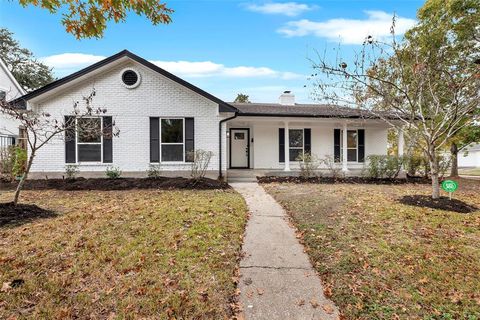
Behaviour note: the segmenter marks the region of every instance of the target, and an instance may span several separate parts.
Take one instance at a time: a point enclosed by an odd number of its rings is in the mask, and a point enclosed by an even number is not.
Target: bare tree
[[[11,118],[17,120],[25,130],[25,136],[27,144],[28,154],[28,158],[25,170],[17,186],[14,197],[14,206],[18,203],[19,197],[30,172],[33,162],[39,150],[54,138],[58,136],[69,139],[67,132],[74,130],[80,131],[84,135],[100,135],[111,134],[117,136],[119,133],[118,129],[110,130],[113,128],[101,128],[96,121],[81,121],[81,127],[77,127],[78,119],[87,119],[105,114],[108,111],[104,108],[94,108],[92,103],[95,95],[95,89],[92,89],[90,94],[82,97],[80,101],[73,102],[73,106],[70,119],[77,119],[77,121],[67,120],[62,116],[60,120],[50,114],[39,109],[28,109],[20,108],[13,103],[5,102],[0,102],[0,112]]]
[[[394,127],[401,128],[410,139],[416,141],[416,145],[422,149],[429,160],[432,185],[432,198],[439,198],[439,152],[445,145],[464,125],[468,125],[472,120],[471,116],[479,106],[479,68],[467,57],[453,65],[448,60],[450,51],[448,46],[437,45],[435,51],[418,44],[415,35],[399,43],[395,34],[395,18],[394,16],[391,32],[391,42],[381,42],[368,35],[359,53],[355,52],[352,59],[342,58],[339,51],[334,61],[328,61],[325,55],[318,54],[318,61],[312,61],[315,72],[312,76],[315,83],[315,93],[318,99],[339,104],[344,104],[366,110],[366,115],[376,115]]]

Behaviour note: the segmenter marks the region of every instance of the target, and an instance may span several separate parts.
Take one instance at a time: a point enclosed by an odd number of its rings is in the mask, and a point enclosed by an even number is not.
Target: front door
[[[249,129],[230,129],[230,168],[249,168]]]

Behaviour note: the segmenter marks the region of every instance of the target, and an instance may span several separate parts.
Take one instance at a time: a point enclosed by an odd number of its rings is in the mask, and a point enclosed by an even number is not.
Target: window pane
[[[163,143],[162,148],[162,161],[183,161],[183,157],[184,147],[183,145],[164,145]]]
[[[300,157],[303,153],[303,149],[290,149],[289,152],[290,161],[299,161],[299,155]]]
[[[357,150],[355,149],[348,149],[347,152],[347,161],[357,161]]]
[[[356,148],[357,146],[357,131],[355,130],[348,130],[347,133],[347,147],[350,148]]]
[[[235,132],[234,136],[234,140],[244,140],[245,138],[245,133],[243,132]]]
[[[183,143],[183,119],[161,119],[161,139],[163,143]]]
[[[101,142],[101,118],[83,118],[77,120],[78,142],[91,143],[97,143]]]
[[[101,160],[101,145],[99,144],[85,145],[80,145],[82,144],[76,146],[78,146],[78,161],[83,162],[100,162]]]
[[[296,129],[292,129],[290,130],[289,131],[289,146],[292,147],[303,147],[303,130]]]

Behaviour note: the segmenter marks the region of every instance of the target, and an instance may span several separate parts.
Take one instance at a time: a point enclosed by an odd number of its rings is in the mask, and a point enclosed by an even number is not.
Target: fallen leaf
[[[11,282],[4,282],[1,289],[1,292],[6,292],[12,289]]]
[[[263,295],[264,293],[264,289],[258,288],[257,287],[257,291],[258,295]]]
[[[305,300],[304,299],[300,299],[302,300],[299,300],[297,304],[299,305],[297,306],[303,306],[305,304]]]
[[[328,304],[324,304],[322,307],[324,311],[328,314],[333,314],[334,310],[332,306]]]
[[[316,308],[320,306],[320,305],[316,299],[314,298],[313,297],[310,301],[310,305],[311,304],[313,308]]]

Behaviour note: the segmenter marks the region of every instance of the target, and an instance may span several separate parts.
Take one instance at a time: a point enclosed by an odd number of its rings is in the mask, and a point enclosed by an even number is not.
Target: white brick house
[[[366,157],[371,154],[387,154],[387,124],[379,119],[353,109],[322,105],[295,105],[293,94],[285,93],[278,104],[241,104],[227,103],[125,50],[82,70],[25,95],[15,101],[24,103],[24,107],[47,112],[61,121],[72,114],[73,104],[95,88],[94,106],[108,109],[105,116],[98,120],[99,125],[114,121],[121,134],[110,141],[101,137],[96,141],[83,141],[78,133],[73,133],[75,138],[68,141],[61,137],[51,141],[39,151],[32,168],[32,177],[63,175],[67,164],[77,164],[83,176],[102,175],[108,166],[117,166],[127,175],[143,176],[150,164],[159,164],[165,175],[188,175],[191,165],[188,158],[189,151],[201,149],[214,152],[207,175],[211,177],[226,176],[230,168],[254,169],[266,171],[294,171],[298,168],[297,155],[308,152],[320,157],[331,155],[345,171],[362,168]],[[341,135],[344,129],[348,135]]]

